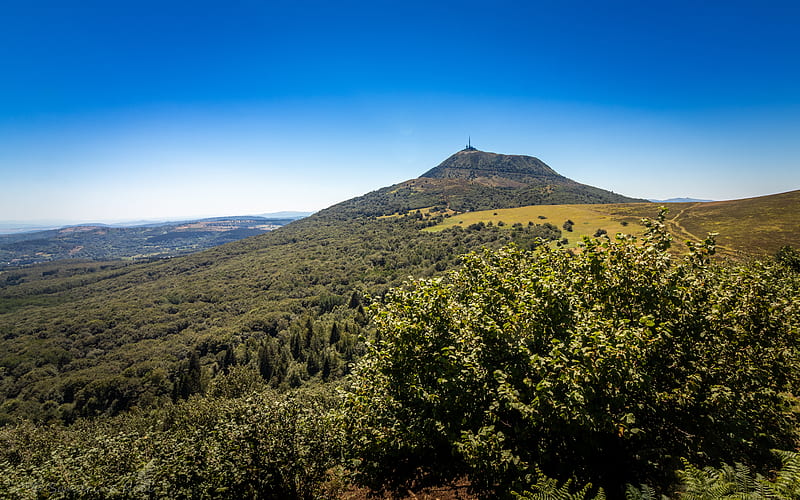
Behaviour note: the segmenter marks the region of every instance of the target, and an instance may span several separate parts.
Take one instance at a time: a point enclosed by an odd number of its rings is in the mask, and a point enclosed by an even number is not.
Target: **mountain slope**
[[[62,477],[86,485],[85,464],[107,463],[116,478],[127,468],[150,489],[155,472],[165,474],[167,486],[187,484],[176,473],[228,486],[233,476],[248,485],[264,480],[266,470],[300,470],[310,462],[296,458],[327,452],[341,458],[337,448],[311,446],[297,429],[307,429],[324,442],[326,427],[304,427],[304,421],[327,422],[319,413],[308,413],[308,406],[276,405],[251,393],[255,387],[272,399],[265,385],[281,390],[335,380],[348,372],[366,349],[361,339],[378,337],[362,306],[410,277],[431,277],[460,265],[459,255],[483,247],[494,248],[512,241],[525,249],[559,237],[566,209],[595,210],[634,225],[635,217],[657,215],[655,204],[571,205],[499,209],[478,216],[494,217],[493,224],[467,223],[475,214],[453,213],[454,206],[520,202],[526,190],[566,199],[608,197],[613,193],[581,185],[545,170],[477,169],[474,178],[455,168],[434,175],[452,175],[456,178],[422,177],[352,199],[271,232],[190,255],[147,263],[64,261],[0,272],[0,426],[25,419],[43,423],[117,414],[133,408],[161,408],[70,426],[59,438],[53,425],[38,427],[43,437],[32,441],[30,423],[8,433],[11,453],[32,448],[46,458],[6,461],[6,470],[23,477]],[[770,223],[756,214],[776,205],[754,200],[737,213],[721,203],[718,216],[734,222],[749,213],[762,225]],[[493,273],[480,282],[482,301],[494,311],[498,303],[494,285],[512,291],[503,275]],[[777,210],[766,212],[790,228],[797,226],[796,213]],[[408,325],[424,333],[419,317],[437,317],[439,307],[415,316]],[[617,297],[616,287],[628,279],[610,280],[595,280]],[[498,332],[479,309],[472,309],[485,331]],[[797,208],[797,193],[778,200],[782,208]],[[615,419],[608,428],[612,439],[622,438],[622,428]],[[445,350],[430,351],[445,366],[452,366]],[[429,232],[440,219],[455,222],[454,227]],[[597,365],[582,354],[598,352],[594,348],[575,351],[589,367]],[[652,332],[638,316],[620,325],[641,324],[644,332]],[[162,450],[169,458],[160,463],[147,453]],[[272,449],[291,463],[274,462]],[[433,292],[423,299],[438,301],[444,296]],[[190,422],[191,432],[178,433],[184,422]],[[313,390],[292,393],[317,398]],[[247,405],[229,406],[232,396]],[[587,296],[594,312],[597,294]],[[427,377],[436,387],[448,381]],[[413,205],[439,209],[411,211]],[[645,262],[663,262],[643,253]],[[337,439],[331,442],[352,444],[355,440]],[[417,471],[419,460],[406,461]],[[81,430],[96,425],[95,434]],[[275,414],[276,408],[297,409]],[[573,213],[575,225],[585,222]],[[207,397],[189,398],[204,391]]]

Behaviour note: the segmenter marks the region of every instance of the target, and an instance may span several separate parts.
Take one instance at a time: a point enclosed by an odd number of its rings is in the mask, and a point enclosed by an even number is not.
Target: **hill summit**
[[[470,146],[449,157],[417,178],[408,180],[341,203],[320,212],[320,217],[332,217],[342,219],[364,216],[384,216],[427,208],[436,211],[452,211],[459,212],[516,207],[541,204],[583,204],[645,202],[646,200],[631,198],[599,188],[582,184],[561,175],[537,158],[531,156],[498,154],[479,150]]]
[[[450,156],[436,167],[421,175],[422,178],[454,179],[465,179],[482,184],[493,185],[514,183],[527,184],[538,181],[563,183],[570,180],[560,175],[542,161],[535,157],[522,155],[510,155],[487,152],[472,148],[462,150]]]

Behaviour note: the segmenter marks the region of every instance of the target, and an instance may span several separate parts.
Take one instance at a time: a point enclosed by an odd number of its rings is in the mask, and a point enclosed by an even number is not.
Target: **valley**
[[[124,259],[133,261],[172,257],[183,255],[263,233],[280,227],[298,218],[234,217],[215,218],[167,223],[156,223],[124,227],[100,225],[78,225],[49,230],[0,235],[0,269],[18,267],[70,258],[77,259],[103,260]]]

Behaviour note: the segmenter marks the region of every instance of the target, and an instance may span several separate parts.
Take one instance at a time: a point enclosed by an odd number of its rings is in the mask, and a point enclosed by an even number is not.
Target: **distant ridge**
[[[715,200],[706,199],[686,198],[670,198],[662,200],[654,199],[648,200],[655,203],[677,203],[698,202],[711,202]]]
[[[289,223],[301,217],[230,216],[168,222],[152,222],[128,226],[111,224],[91,223],[72,225],[46,230],[0,234],[0,270],[9,267],[16,267],[69,258],[100,260],[119,259],[148,259],[169,257],[191,253],[248,237],[259,235]]]
[[[260,214],[257,216],[267,218],[290,218],[297,219],[306,217],[312,214],[314,212],[296,211],[279,211],[281,212],[276,212]]]
[[[255,215],[233,216],[224,216],[201,218],[193,218],[189,217],[160,219],[149,219],[109,222],[86,222],[64,221],[30,222],[6,221],[0,221],[0,235],[27,233],[83,226],[92,226],[114,228],[149,227],[163,226],[202,221],[227,220],[285,219],[290,219],[294,220],[306,217],[314,212],[288,211],[280,211]]]

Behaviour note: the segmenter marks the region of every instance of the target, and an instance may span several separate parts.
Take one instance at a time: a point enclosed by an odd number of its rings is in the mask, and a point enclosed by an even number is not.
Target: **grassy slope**
[[[683,213],[676,213],[677,221],[684,230],[699,237],[707,232],[719,232],[718,243],[725,250],[741,252],[748,254],[773,254],[784,245],[800,246],[800,189],[790,192],[767,196],[738,200],[691,204]]]
[[[748,199],[702,203],[669,203],[668,228],[677,242],[702,240],[710,232],[720,233],[717,239],[719,252],[727,256],[742,257],[774,254],[783,245],[800,246],[800,190]],[[612,234],[619,232],[640,235],[643,229],[639,222],[642,217],[654,217],[658,212],[659,203],[631,203],[626,204],[572,205],[542,205],[472,212],[455,215],[427,230],[438,231],[456,225],[466,226],[480,221],[497,223],[501,220],[508,225],[532,221],[536,223],[549,222],[559,227],[568,219],[574,221],[573,232],[563,232],[572,246],[584,236],[591,235],[601,228]]]
[[[571,220],[575,223],[572,232],[563,231],[563,236],[567,237],[572,245],[583,236],[592,235],[597,229],[602,228],[613,234],[617,232],[640,233],[642,228],[637,224],[641,217],[625,216],[616,215],[616,211],[628,205],[599,205],[536,205],[516,208],[491,210],[465,213],[454,215],[438,225],[427,229],[431,231],[438,231],[457,225],[465,227],[477,222],[494,223],[503,222],[509,226],[515,223],[543,223],[548,222],[561,228],[566,220]],[[647,209],[642,210],[642,216],[653,216],[657,214],[657,206],[646,204],[630,204],[634,205],[647,205]],[[621,224],[623,220],[634,223],[626,227]]]

